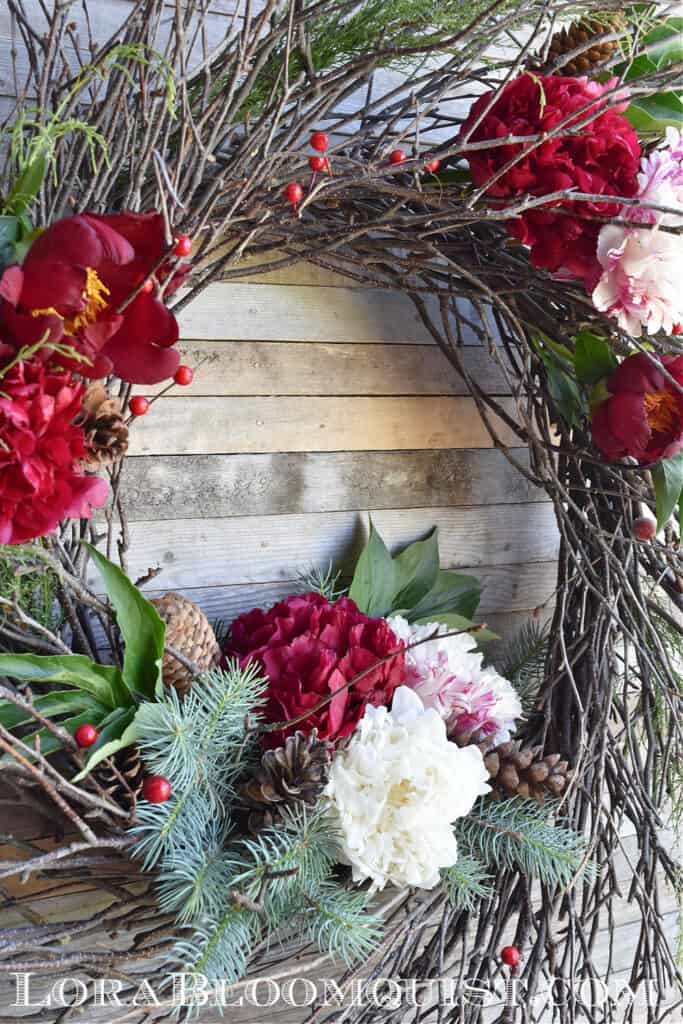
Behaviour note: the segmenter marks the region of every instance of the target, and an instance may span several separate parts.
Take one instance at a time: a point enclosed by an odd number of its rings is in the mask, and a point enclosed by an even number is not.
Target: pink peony
[[[592,298],[596,308],[615,318],[622,330],[634,337],[640,336],[644,330],[651,335],[661,330],[668,334],[679,333],[683,318],[683,236],[661,229],[683,226],[683,133],[668,128],[665,143],[641,161],[638,197],[648,203],[675,210],[680,208],[681,214],[663,212],[647,206],[637,207],[623,206],[620,217],[633,223],[633,227],[621,225],[605,225],[600,232],[597,251],[601,272],[592,291]]]
[[[265,734],[265,745],[278,746],[297,728],[308,731],[317,726],[320,738],[334,741],[352,733],[368,705],[389,706],[394,691],[403,681],[405,673],[403,647],[384,619],[367,617],[348,597],[331,604],[320,594],[310,593],[287,598],[267,611],[256,609],[237,618],[232,624],[230,638],[224,650],[225,657],[236,657],[243,666],[253,660],[260,662],[269,681],[264,717],[270,723],[291,720],[313,707],[324,697],[337,690],[338,694],[322,708],[299,723],[276,733]],[[350,687],[341,689],[345,683],[393,652],[400,652]]]

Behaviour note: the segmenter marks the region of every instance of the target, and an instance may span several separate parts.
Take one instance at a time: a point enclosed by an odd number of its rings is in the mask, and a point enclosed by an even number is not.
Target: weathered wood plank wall
[[[552,595],[557,536],[551,507],[495,449],[461,381],[428,335],[409,300],[400,295],[349,286],[343,279],[301,267],[214,286],[181,314],[183,360],[200,364],[193,384],[162,399],[137,426],[124,477],[124,496],[131,515],[131,572],[140,574],[155,564],[162,567],[152,589],[174,588],[196,597],[209,613],[227,617],[251,604],[266,603],[295,586],[298,569],[332,562],[343,571],[348,570],[362,543],[369,511],[390,543],[399,545],[439,525],[443,567],[469,569],[486,583],[481,612],[501,626],[516,623]],[[505,381],[481,349],[468,348],[468,364],[500,395],[505,395]]]

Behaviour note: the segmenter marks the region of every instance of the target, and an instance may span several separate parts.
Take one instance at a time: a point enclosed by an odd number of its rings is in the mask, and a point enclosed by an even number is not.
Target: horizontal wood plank
[[[503,454],[493,449],[441,449],[432,451],[300,453],[172,456],[143,456],[127,459],[123,466],[122,493],[129,520],[161,520],[179,518],[336,511],[376,508],[429,508],[443,506],[491,505],[545,501],[545,493],[531,485]],[[522,466],[528,466],[528,451],[519,449],[512,453]]]
[[[178,347],[182,361],[195,368],[194,381],[182,389],[182,397],[272,395],[317,396],[468,395],[469,391],[463,379],[438,347],[431,345],[412,345],[255,342],[251,341],[220,342],[181,341]],[[482,347],[471,346],[464,349],[463,359],[467,372],[477,379],[486,381],[487,393],[494,395],[510,394],[510,386],[502,365]],[[148,394],[157,393],[167,384],[163,382],[148,389]]]
[[[534,608],[551,599],[556,583],[556,562],[537,562],[523,565],[488,567],[474,567],[470,571],[478,576],[483,586],[482,599],[476,621],[483,621],[492,613],[506,614]],[[219,619],[229,622],[236,616],[255,607],[268,607],[290,594],[301,591],[301,583],[297,578],[273,582],[207,587],[185,586],[179,589],[202,608],[212,621]],[[156,596],[165,592],[169,587],[147,586],[144,591],[147,596]]]
[[[130,455],[216,454],[271,452],[397,450],[458,448],[491,448],[493,443],[472,399],[463,397],[355,397],[343,398],[299,397],[290,401],[275,397],[189,398],[169,396],[136,423],[131,435]],[[502,442],[514,446],[518,440],[510,429],[498,422]],[[504,398],[501,403],[512,415],[513,402]]]
[[[325,568],[330,564],[346,574],[351,572],[367,536],[367,517],[352,511],[317,514],[277,515],[203,519],[177,519],[160,522],[131,522],[129,571],[133,579],[144,574],[153,565],[163,569],[154,582],[157,587],[177,588],[263,582],[294,579],[300,571],[316,566]],[[437,525],[442,566],[447,569],[529,562],[547,562],[556,557],[559,541],[552,506],[548,503],[494,507],[386,510],[372,510],[372,520],[390,547],[395,548],[424,536]]]
[[[434,344],[433,340],[408,296],[397,291],[343,287],[322,288],[309,285],[294,285],[284,288],[277,285],[218,282],[208,285],[201,295],[180,312],[179,319],[182,337],[195,340],[239,340],[243,339],[276,341],[350,343],[384,342],[394,344]],[[467,300],[462,300],[462,307],[468,317],[476,321],[478,317]],[[465,341],[477,341],[474,332],[468,331]],[[438,304],[427,301],[428,305],[438,311]]]

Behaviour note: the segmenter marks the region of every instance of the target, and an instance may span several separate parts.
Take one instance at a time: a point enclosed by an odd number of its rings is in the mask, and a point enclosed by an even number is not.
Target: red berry
[[[429,157],[425,162],[424,166],[426,171],[430,173],[436,173],[439,169],[441,165],[441,160],[437,158],[433,157]]]
[[[520,963],[521,955],[518,949],[514,946],[506,946],[501,951],[501,959],[506,966],[515,967]]]
[[[145,415],[148,411],[150,406],[150,402],[146,397],[137,395],[131,398],[129,404],[130,411],[133,416],[139,417]]]
[[[143,283],[141,287],[141,291],[146,294],[149,294],[153,292],[155,285],[153,278],[147,278]]]
[[[176,239],[173,251],[176,256],[183,257],[187,257],[192,253],[193,245],[192,239],[187,235],[179,235]]]
[[[678,323],[673,326],[672,331],[672,335],[683,335],[683,323]]]
[[[407,154],[403,150],[397,149],[392,151],[389,157],[390,163],[395,164],[400,164],[407,160]]]
[[[287,200],[295,206],[300,202],[304,194],[302,186],[299,183],[293,182],[286,186],[285,193],[284,193]]]
[[[74,733],[74,737],[79,747],[84,748],[88,748],[95,744],[99,736],[98,730],[91,724],[87,723],[79,726]]]
[[[311,135],[310,144],[314,149],[322,153],[329,147],[329,138],[327,134],[320,131],[316,131]]]
[[[152,803],[162,803],[167,801],[171,794],[171,785],[165,777],[158,775],[145,778],[142,788],[142,794],[145,799]]]
[[[174,376],[174,380],[177,385],[184,386],[191,384],[194,375],[191,367],[181,364],[176,371]]]
[[[309,158],[309,167],[314,172],[322,172],[328,169],[328,162],[327,157],[315,155],[310,157]]]
[[[645,541],[650,540],[656,536],[657,530],[656,520],[647,516],[643,516],[634,520],[633,525],[633,534],[638,540]]]

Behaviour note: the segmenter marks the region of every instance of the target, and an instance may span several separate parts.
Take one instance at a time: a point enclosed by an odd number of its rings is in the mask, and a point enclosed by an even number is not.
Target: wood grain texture
[[[124,463],[122,493],[130,520],[241,516],[280,513],[317,512],[378,508],[429,508],[441,506],[491,505],[545,501],[545,493],[531,486],[500,452],[492,449],[471,450],[439,449],[433,451],[294,453],[244,455],[144,456],[129,459]],[[529,465],[526,449],[513,453],[523,466]]]
[[[367,537],[367,516],[349,511],[317,514],[274,515],[206,519],[202,518],[130,523],[129,571],[133,578],[143,575],[150,566],[162,566],[154,586],[170,588],[268,582],[294,579],[303,568],[332,566],[350,575]],[[556,557],[559,541],[552,506],[548,503],[491,507],[371,510],[372,520],[389,546],[393,549],[424,536],[434,526],[438,527],[441,564],[447,569],[550,561]]]
[[[353,344],[337,343],[228,342],[181,341],[178,346],[182,362],[196,368],[193,383],[182,389],[182,397],[263,395],[298,396],[322,396],[465,395],[469,393],[466,384],[439,348],[432,345]],[[467,371],[478,379],[486,379],[488,392],[497,395],[510,394],[510,386],[502,367],[484,348],[471,346],[465,349],[463,358]],[[157,393],[164,387],[163,383],[148,389],[149,394]]]
[[[491,567],[481,566],[471,568],[471,572],[477,575],[483,586],[482,599],[476,621],[482,621],[494,613],[504,615],[513,612],[529,610],[552,598],[556,582],[556,562],[537,562],[528,564]],[[290,594],[301,590],[301,584],[297,578],[272,582],[206,587],[180,587],[181,592],[198,604],[212,621],[219,619],[229,622],[238,615],[255,607],[268,607]],[[156,596],[165,592],[169,586],[144,587],[146,596]],[[468,572],[468,566],[461,571]]]
[[[182,337],[195,340],[254,340],[346,343],[383,342],[395,344],[434,344],[433,339],[420,319],[414,305],[406,295],[397,292],[347,287],[319,287],[308,285],[294,285],[284,288],[278,285],[218,282],[208,286],[199,298],[188,305],[178,316]],[[474,333],[465,340],[476,341]],[[472,309],[463,299],[463,308]]]
[[[229,400],[213,397],[188,398],[167,396],[136,424],[131,434],[130,455],[173,455],[277,452],[395,450],[458,448],[491,448],[492,441],[472,399],[463,397],[353,397],[345,398],[299,397],[292,399],[273,397],[236,397]],[[498,421],[497,428],[503,443],[513,446],[518,442],[514,433]],[[512,400],[503,399],[502,403],[511,415],[514,411]]]

